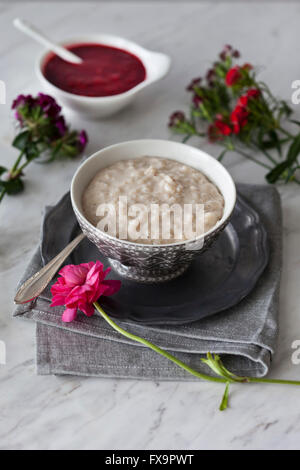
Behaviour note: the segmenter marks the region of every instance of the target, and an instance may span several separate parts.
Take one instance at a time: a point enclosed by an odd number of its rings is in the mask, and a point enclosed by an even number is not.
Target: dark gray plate
[[[112,271],[109,278],[122,279],[122,286],[119,292],[113,296],[101,299],[101,303],[107,313],[116,318],[138,322],[145,324],[183,324],[195,321],[229,308],[241,301],[253,288],[268,262],[269,252],[266,232],[256,211],[252,208],[239,196],[230,223],[210,248],[196,259],[185,273],[176,279],[160,284],[142,284],[127,280],[119,276],[116,272]],[[55,230],[61,221],[55,219],[54,211],[46,228],[52,232],[51,236],[53,243],[47,244],[47,248],[42,249],[44,260],[48,261],[72,239],[79,230],[74,214],[70,207],[70,200],[66,197],[60,202],[67,207],[62,207],[66,229],[63,237]],[[68,262],[75,264],[101,259],[106,268],[109,264],[107,260],[88,239],[84,239],[72,254]]]

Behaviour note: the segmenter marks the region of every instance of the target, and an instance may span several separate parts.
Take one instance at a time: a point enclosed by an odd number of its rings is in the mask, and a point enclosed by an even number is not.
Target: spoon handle
[[[15,296],[14,301],[17,304],[22,304],[30,301],[37,297],[46,287],[52,279],[60,267],[68,256],[83,239],[86,236],[82,233],[73,240],[56,256],[49,262],[39,271],[30,278],[20,287]]]
[[[31,37],[38,42],[50,49],[51,51],[56,53],[62,59],[72,63],[78,64],[82,63],[82,59],[65,48],[54,43],[40,31],[34,26],[30,24],[30,23],[19,18],[15,18],[13,22],[14,26],[18,29]]]

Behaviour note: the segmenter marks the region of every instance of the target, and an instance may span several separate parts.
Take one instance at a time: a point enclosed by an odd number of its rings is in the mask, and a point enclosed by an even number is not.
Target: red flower
[[[233,133],[238,134],[242,128],[246,125],[248,121],[248,117],[249,113],[244,106],[237,105],[230,115],[230,120],[233,125]]]
[[[247,91],[247,95],[250,99],[251,98],[257,99],[260,95],[260,90],[258,89],[252,88],[254,89],[250,89]]]
[[[248,94],[244,95],[240,96],[240,97],[237,102],[237,106],[239,106],[246,107],[248,103],[248,99],[249,99],[247,95]]]
[[[222,135],[227,136],[231,134],[232,130],[230,126],[223,121],[219,119],[217,119],[214,123],[215,126]]]
[[[221,140],[224,136],[228,136],[232,133],[232,129],[231,128],[228,124],[223,121],[223,116],[219,115],[217,115],[217,119],[208,128],[208,134],[209,140],[210,142],[214,142],[218,140]]]
[[[250,63],[245,63],[242,67],[243,70],[248,71],[254,68],[253,67]]]
[[[208,128],[207,134],[208,132],[208,137],[209,141],[213,143],[213,142],[217,141],[220,137],[218,134],[218,130],[216,128],[213,124],[210,124]]]
[[[237,102],[237,106],[247,107],[249,99],[257,99],[260,95],[260,90],[258,89],[252,88],[254,89],[249,89],[246,94],[241,96]]]
[[[242,77],[239,66],[235,66],[228,70],[227,75],[226,73],[225,81],[227,86],[232,86],[236,84],[241,78]]]

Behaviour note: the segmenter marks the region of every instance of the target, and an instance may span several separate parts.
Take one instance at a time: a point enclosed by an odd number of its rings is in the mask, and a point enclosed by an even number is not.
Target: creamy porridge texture
[[[97,173],[88,185],[84,192],[82,201],[84,214],[92,224],[118,238],[149,244],[160,244],[173,243],[192,238],[210,230],[222,218],[224,207],[224,199],[216,186],[200,171],[176,161],[169,159],[145,156],[135,159],[123,160],[103,169]],[[172,209],[175,205],[183,209],[183,214],[187,205],[192,205],[192,211],[184,215],[184,222],[192,228],[194,236],[189,236],[184,232],[178,237],[178,219]],[[123,202],[126,197],[128,221],[126,220],[127,233],[124,237],[124,211],[120,205],[120,196]],[[162,236],[162,221],[165,220],[166,213],[169,214],[169,231],[167,237]],[[154,204],[159,205],[159,216],[152,218],[150,211]],[[129,207],[135,204],[143,205],[144,211],[134,211],[130,212]],[[115,210],[116,218],[109,210],[104,211],[98,208],[106,204]],[[197,205],[201,205],[202,211],[202,218],[197,218]],[[114,233],[109,227],[113,226],[114,221],[116,227]],[[171,212],[167,209],[171,206]],[[137,236],[138,231],[141,235]]]

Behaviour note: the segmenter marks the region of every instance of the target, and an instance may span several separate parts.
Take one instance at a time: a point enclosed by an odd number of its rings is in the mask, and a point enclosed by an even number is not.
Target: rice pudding
[[[118,238],[145,244],[168,244],[192,239],[212,229],[222,217],[224,209],[224,198],[216,186],[202,173],[196,169],[171,159],[144,156],[139,158],[120,161],[99,171],[90,182],[83,193],[82,202],[84,215],[90,223],[109,234]],[[193,235],[179,230],[178,212],[172,212],[173,207],[184,209],[184,224],[191,228]],[[162,227],[167,214],[170,220],[166,236]],[[126,205],[126,218],[124,214],[124,205],[120,204],[121,199]],[[140,207],[140,211],[127,209],[136,206]],[[154,207],[159,208],[158,212],[152,211]],[[190,211],[185,210],[187,206],[191,207]],[[115,231],[111,228],[115,222]],[[114,214],[107,208],[114,209]]]

